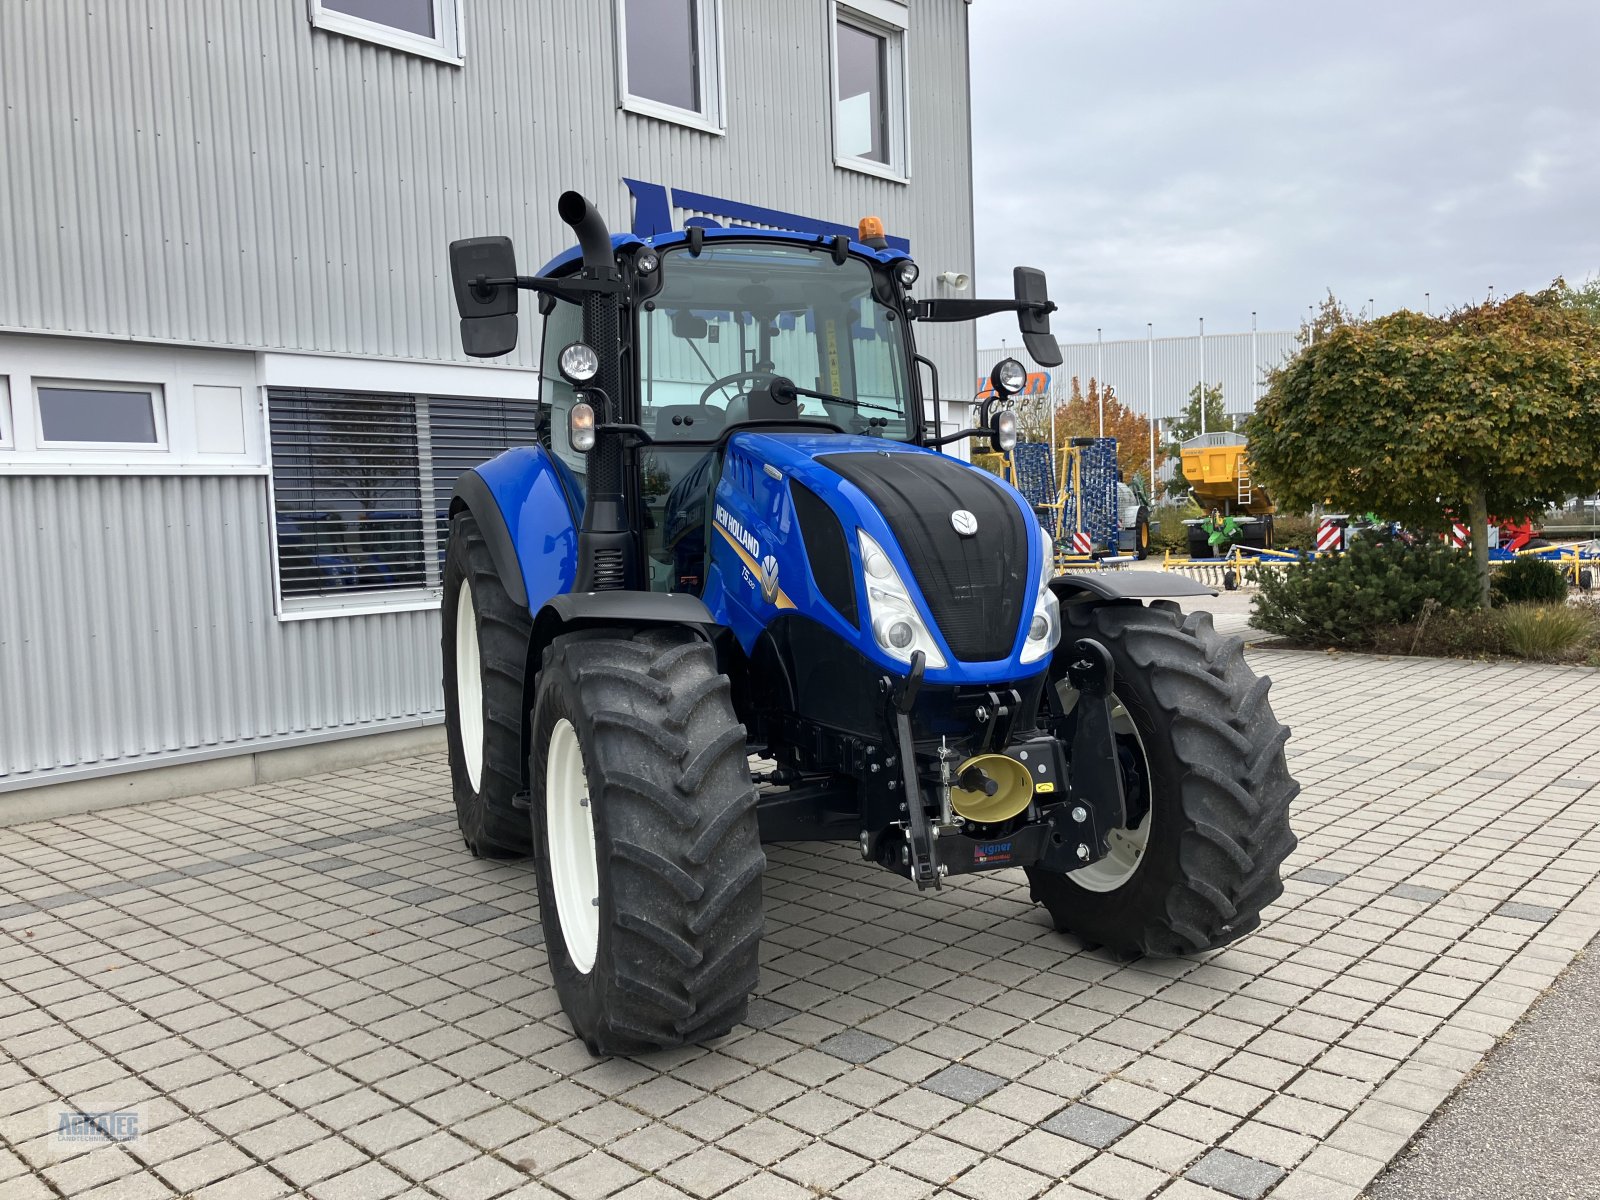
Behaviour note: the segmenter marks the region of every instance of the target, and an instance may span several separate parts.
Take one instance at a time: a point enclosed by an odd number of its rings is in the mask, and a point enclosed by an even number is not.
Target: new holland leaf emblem
[[[769,603],[775,603],[778,592],[778,581],[779,569],[777,560],[769,554],[761,560],[760,569],[760,584],[763,597]]]

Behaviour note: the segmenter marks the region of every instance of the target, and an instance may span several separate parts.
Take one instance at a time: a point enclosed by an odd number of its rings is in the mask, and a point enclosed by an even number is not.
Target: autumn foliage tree
[[[1523,519],[1573,494],[1600,490],[1600,327],[1578,295],[1559,281],[1547,290],[1461,308],[1440,318],[1403,310],[1371,321],[1335,321],[1274,373],[1249,425],[1251,456],[1258,476],[1283,507],[1305,509],[1319,502],[1350,511],[1372,511],[1419,529],[1439,529],[1449,513],[1468,514],[1483,606],[1489,606],[1488,517]]]
[[[1052,408],[1055,422],[1054,443],[1064,447],[1072,437],[1100,437],[1102,388],[1099,382],[1091,377],[1085,390],[1077,376],[1070,379],[1070,396],[1053,404],[1050,396],[1025,397],[1017,403],[1020,440],[1050,443]],[[1104,436],[1117,438],[1117,460],[1124,479],[1145,478],[1150,466],[1150,422],[1116,396],[1114,386],[1104,388]],[[1155,458],[1158,469],[1166,457],[1166,449],[1158,443]]]

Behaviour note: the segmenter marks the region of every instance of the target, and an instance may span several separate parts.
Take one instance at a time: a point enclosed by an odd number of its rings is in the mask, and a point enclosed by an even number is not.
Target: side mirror
[[[1062,363],[1063,357],[1055,339],[1050,331],[1049,309],[1044,307],[1031,307],[1019,310],[1018,323],[1029,356],[1043,367],[1055,367]],[[1049,304],[1045,272],[1035,268],[1018,266],[1014,270],[1014,299],[1033,305],[1044,306]]]
[[[514,279],[517,273],[513,246],[510,237],[492,236],[453,241],[449,248],[451,275],[459,314],[462,346],[467,355],[480,358],[500,357],[515,349],[518,335],[518,288],[512,283],[487,284],[479,281]]]

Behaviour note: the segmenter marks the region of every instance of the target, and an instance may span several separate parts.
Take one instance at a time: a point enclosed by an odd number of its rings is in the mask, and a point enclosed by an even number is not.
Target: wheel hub
[[[545,786],[545,822],[547,833],[551,890],[554,894],[561,935],[574,968],[581,974],[588,974],[597,959],[600,920],[598,868],[592,809],[580,743],[572,723],[563,717],[554,724],[549,741]]]
[[[464,767],[473,791],[480,791],[484,756],[483,680],[474,602],[470,583],[463,579],[456,607],[455,656],[457,719]]]

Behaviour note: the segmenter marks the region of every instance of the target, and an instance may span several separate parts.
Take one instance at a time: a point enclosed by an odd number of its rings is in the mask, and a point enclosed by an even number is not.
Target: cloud
[[[1209,331],[1247,329],[1254,309],[1263,328],[1288,328],[1330,288],[1354,307],[1420,307],[1428,291],[1435,309],[1501,291],[1542,286],[1559,273],[1576,279],[1600,270],[1600,226],[1591,213],[1600,188],[1600,97],[1590,60],[1600,37],[1600,6],[1550,0],[1466,6],[1444,0],[1355,0],[1316,7],[1246,0],[1211,6],[1172,0],[1109,4],[1069,0],[982,0],[971,9],[978,272],[981,294],[1004,294],[1015,262],[1041,266],[1049,272],[1062,340],[1142,336],[1148,320],[1160,335],[1192,332],[1203,315]],[[994,317],[980,328],[980,345],[1011,332]]]

